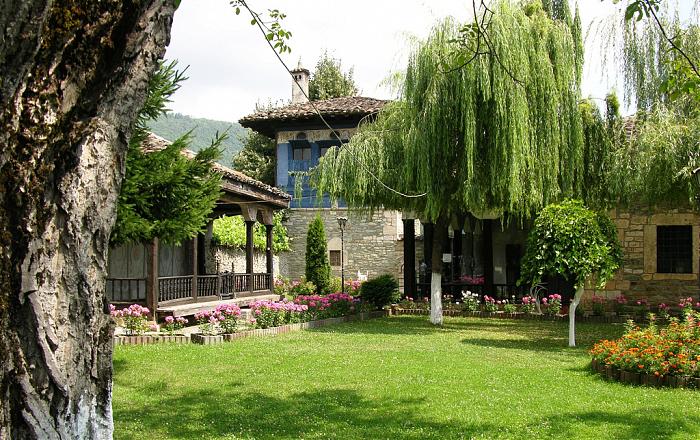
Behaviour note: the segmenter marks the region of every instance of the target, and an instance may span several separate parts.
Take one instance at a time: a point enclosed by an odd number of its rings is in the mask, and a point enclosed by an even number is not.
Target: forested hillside
[[[240,140],[240,136],[245,134],[245,129],[235,122],[218,121],[202,118],[193,118],[189,116],[177,113],[170,113],[148,123],[150,130],[154,133],[168,140],[173,141],[193,128],[191,150],[197,151],[210,145],[211,141],[216,135],[217,132],[222,133],[228,130],[229,138],[224,142],[222,157],[218,160],[222,164],[230,167],[232,164],[232,157],[242,149],[242,145]]]

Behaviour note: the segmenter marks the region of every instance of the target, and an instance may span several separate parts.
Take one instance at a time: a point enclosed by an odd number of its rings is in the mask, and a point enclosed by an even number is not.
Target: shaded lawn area
[[[272,337],[250,338],[217,346],[171,345],[115,348],[113,401],[116,439],[166,438],[247,439],[298,438],[381,439],[470,438],[693,439],[700,438],[700,391],[654,389],[607,382],[589,372],[587,350],[597,339],[619,337],[623,326],[607,324],[579,324],[579,349],[566,348],[566,323],[465,318],[447,318],[444,328],[433,328],[423,316],[404,316],[352,323]]]

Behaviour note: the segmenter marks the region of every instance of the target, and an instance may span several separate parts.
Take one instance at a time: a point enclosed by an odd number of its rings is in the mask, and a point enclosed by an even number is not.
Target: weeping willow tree
[[[659,0],[646,3],[630,0],[625,4],[630,12],[609,30],[604,49],[617,45],[617,58],[622,60],[625,103],[636,109],[636,114],[628,119],[626,136],[613,139],[615,147],[609,159],[608,187],[613,188],[618,202],[629,205],[684,207],[694,207],[698,189],[692,177],[692,170],[700,165],[700,76],[695,72],[700,61],[700,27],[692,22],[684,24],[679,18],[684,11],[679,10],[676,3]],[[653,15],[644,13],[642,9],[629,9],[638,4],[658,5]],[[699,12],[695,10],[690,12],[691,16]]]
[[[436,25],[427,39],[419,44],[409,60],[400,99],[384,107],[373,121],[361,124],[350,143],[325,155],[311,174],[311,185],[334,198],[343,198],[351,207],[369,210],[383,208],[411,211],[436,224],[432,255],[431,303],[431,323],[442,323],[441,288],[442,244],[451,216],[470,212],[475,214],[494,213],[522,218],[530,217],[547,204],[564,197],[581,195],[585,182],[583,161],[585,150],[579,105],[582,46],[580,42],[580,20],[562,6],[566,1],[548,1],[545,8],[540,0],[524,3],[502,0],[490,9],[474,10],[474,21],[463,25],[449,19]]]

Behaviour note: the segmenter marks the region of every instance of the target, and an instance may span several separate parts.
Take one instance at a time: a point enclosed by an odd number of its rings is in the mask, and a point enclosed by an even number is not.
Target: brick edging
[[[305,329],[318,328],[347,322],[367,320],[387,316],[389,311],[380,311],[366,312],[358,314],[326,319],[293,324],[289,324],[273,328],[248,330],[231,334],[209,335],[203,335],[199,333],[193,333],[190,337],[182,335],[171,336],[166,335],[113,336],[114,345],[147,345],[159,343],[192,343],[206,345],[218,344],[248,337],[277,335]]]
[[[657,376],[645,373],[635,373],[622,370],[617,367],[598,362],[595,358],[591,360],[591,368],[593,372],[606,379],[632,385],[639,385],[655,387],[686,388],[692,388],[700,390],[700,378],[696,378],[687,376],[674,376],[670,375],[662,376]]]

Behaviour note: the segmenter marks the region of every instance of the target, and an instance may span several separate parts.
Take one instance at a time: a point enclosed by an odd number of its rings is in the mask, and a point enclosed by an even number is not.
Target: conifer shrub
[[[309,226],[307,234],[305,275],[307,280],[311,282],[317,287],[317,293],[321,295],[330,293],[331,285],[331,270],[328,256],[326,235],[323,223],[319,215],[317,215]]]
[[[362,301],[370,304],[379,309],[383,307],[399,300],[399,285],[395,278],[391,275],[385,274],[364,282],[360,288],[360,297]]]

